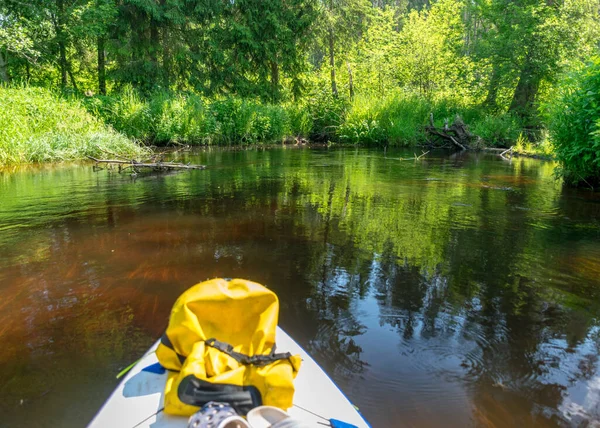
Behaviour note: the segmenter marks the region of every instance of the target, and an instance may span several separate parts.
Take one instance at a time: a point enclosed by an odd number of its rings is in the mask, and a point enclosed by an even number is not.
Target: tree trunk
[[[57,8],[58,14],[57,19],[55,22],[55,27],[59,50],[59,64],[61,76],[61,87],[62,89],[66,88],[67,84],[67,78],[68,68],[66,55],[66,51],[65,38],[63,29],[64,25],[64,0],[57,0]]]
[[[70,78],[72,85],[75,91],[79,90],[78,89],[72,70],[71,64],[68,61],[67,66],[67,68],[68,74]]]
[[[7,60],[5,54],[4,55],[2,51],[0,51],[0,81],[7,83],[10,82],[10,79],[7,68]]]
[[[162,57],[163,79],[163,84],[167,90],[170,86],[170,78],[171,64],[169,40],[168,28],[165,24],[162,28],[162,42],[163,46]]]
[[[497,105],[496,100],[497,102],[497,97],[498,89],[500,81],[500,75],[499,68],[494,62],[492,73],[489,84],[488,91],[486,98],[483,105],[494,109]]]
[[[349,95],[351,100],[352,100],[354,96],[353,79],[352,70],[349,62],[347,62],[347,66],[349,78]]]
[[[514,113],[522,117],[532,116],[534,109],[534,105],[540,84],[540,78],[533,70],[528,60],[522,69],[513,97],[511,104],[508,111]]]
[[[67,72],[66,49],[64,42],[59,41],[59,52],[60,56],[59,60],[61,76],[61,88],[66,88],[67,84]]]
[[[150,47],[149,52],[150,60],[152,64],[153,73],[152,80],[152,84],[156,84],[159,77],[160,71],[158,61],[158,52],[160,48],[159,31],[159,24],[157,20],[151,17],[150,22]]]
[[[157,54],[160,47],[159,35],[158,22],[153,18],[151,18],[150,23],[150,58],[152,62],[156,65],[157,61]]]
[[[334,33],[333,28],[329,28],[329,55],[331,71],[331,81],[332,93],[334,97],[338,96],[337,86],[336,83],[335,68],[334,45]]]
[[[273,104],[279,100],[279,69],[278,65],[276,61],[271,61],[271,90],[272,94],[271,94]]]
[[[98,67],[98,83],[99,93],[102,95],[106,95],[106,84],[105,61],[105,40],[103,36],[99,36],[97,39]]]

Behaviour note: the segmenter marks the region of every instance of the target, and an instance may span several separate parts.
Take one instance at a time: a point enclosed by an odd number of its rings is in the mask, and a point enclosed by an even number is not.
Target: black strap
[[[232,357],[241,364],[247,365],[264,366],[279,360],[288,359],[292,356],[290,352],[282,353],[275,353],[275,344],[269,355],[255,355],[251,356],[234,351],[234,349],[230,344],[216,340],[214,337],[205,341],[206,345],[214,348]]]
[[[178,353],[177,352],[174,347],[171,341],[165,332],[161,338],[161,343],[165,346],[170,349],[175,353],[179,360],[182,366],[186,359],[187,358],[182,355]]]

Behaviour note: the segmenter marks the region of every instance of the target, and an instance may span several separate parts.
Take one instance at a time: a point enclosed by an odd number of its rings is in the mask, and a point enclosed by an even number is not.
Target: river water
[[[277,292],[281,302],[281,324],[324,368],[375,427],[500,426],[598,426],[600,417],[600,196],[587,190],[564,189],[552,176],[553,163],[527,159],[504,160],[492,155],[432,153],[417,162],[398,159],[413,156],[412,151],[322,150],[285,149],[264,151],[213,151],[184,156],[185,161],[208,164],[208,169],[161,176],[131,177],[80,165],[34,167],[0,172],[0,427],[77,427],[86,425],[116,385],[115,374],[137,358],[163,333],[173,301],[189,286],[213,276],[242,277],[265,284]]]

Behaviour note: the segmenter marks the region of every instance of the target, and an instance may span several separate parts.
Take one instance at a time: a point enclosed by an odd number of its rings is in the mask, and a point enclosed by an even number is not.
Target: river
[[[553,179],[553,163],[519,158],[508,162],[494,155],[431,153],[416,162],[399,159],[414,156],[411,151],[277,149],[240,151],[216,150],[184,155],[183,161],[207,164],[207,170],[135,178],[81,164],[17,168],[0,174],[0,427],[78,427],[86,425],[116,385],[115,374],[139,357],[163,332],[173,302],[187,287],[211,277],[242,277],[268,285],[281,297],[281,325],[322,365],[374,427],[499,426],[583,426],[600,419],[600,195],[587,190],[567,189]]]

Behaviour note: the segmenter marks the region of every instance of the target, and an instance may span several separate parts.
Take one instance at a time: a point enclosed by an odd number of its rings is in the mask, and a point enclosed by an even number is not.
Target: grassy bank
[[[347,114],[340,126],[337,135],[340,141],[354,144],[371,145],[410,146],[426,141],[423,130],[429,119],[430,113],[434,115],[436,126],[443,126],[445,119],[451,123],[458,114],[469,127],[472,133],[480,137],[482,146],[509,146],[517,140],[522,131],[522,127],[518,120],[508,114],[493,114],[477,106],[450,100],[429,100],[419,97],[396,93],[384,98],[358,97],[348,104]]]
[[[481,144],[489,146],[507,146],[518,140],[522,130],[518,120],[506,114],[492,115],[475,106],[447,100],[433,101],[397,92],[383,98],[360,96],[350,100],[341,96],[334,99],[327,90],[315,92],[301,102],[275,105],[237,98],[210,99],[191,93],[155,93],[144,98],[130,88],[108,96],[80,97],[34,88],[0,88],[0,163],[9,164],[80,159],[88,155],[97,156],[107,151],[120,154],[137,155],[144,149],[134,141],[155,145],[177,144],[231,146],[280,143],[298,136],[320,142],[372,146],[412,146],[426,141],[423,128],[432,112],[438,126],[459,115],[482,140]]]
[[[101,118],[116,130],[128,136],[150,144],[161,145],[172,143],[183,143],[193,145],[245,145],[280,142],[286,136],[307,134],[309,130],[306,120],[302,118],[303,111],[289,106],[272,105],[238,98],[228,98],[212,100],[194,94],[184,93],[175,94],[163,92],[159,92],[147,97],[142,97],[131,89],[127,88],[121,93],[109,96],[100,96],[84,99],[83,102],[92,114]]]
[[[226,98],[214,100],[188,93],[171,94],[159,92],[147,97],[141,97],[133,90],[127,89],[118,94],[85,98],[83,102],[90,112],[129,137],[153,144],[183,143],[193,145],[245,145],[265,143],[278,143],[288,137],[302,137],[317,141],[368,146],[409,146],[424,142],[423,126],[427,123],[430,113],[434,113],[437,124],[442,125],[445,119],[453,120],[457,113],[487,145],[507,145],[517,140],[521,131],[519,121],[506,114],[492,115],[478,107],[445,100],[437,101],[396,93],[383,98],[359,96],[352,101],[343,97],[333,98],[327,89],[313,94],[300,102],[281,105],[274,105],[236,98]]]
[[[103,149],[119,154],[138,155],[145,149],[123,135],[109,128],[100,120],[94,117],[76,100],[66,100],[48,90],[36,88],[0,88],[0,165],[40,162],[52,162],[84,158],[86,155],[100,156]]]

